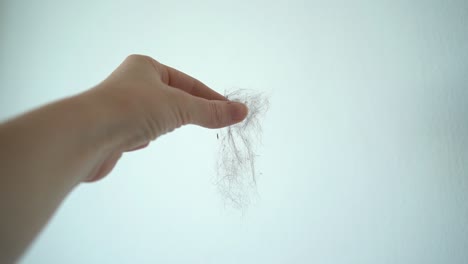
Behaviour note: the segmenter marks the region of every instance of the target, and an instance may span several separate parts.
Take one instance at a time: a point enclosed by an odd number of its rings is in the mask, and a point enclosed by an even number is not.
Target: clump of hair
[[[265,114],[269,107],[269,101],[267,96],[262,93],[243,89],[240,89],[224,93],[227,98],[232,101],[242,102],[248,106],[249,110],[247,117],[240,123],[224,128],[219,131],[219,136],[220,146],[217,165],[217,171],[216,184],[220,193],[223,197],[225,203],[239,209],[244,209],[250,204],[252,195],[256,193],[256,187],[258,175],[255,165],[257,154],[257,148],[261,143],[261,139],[262,131],[261,122]]]

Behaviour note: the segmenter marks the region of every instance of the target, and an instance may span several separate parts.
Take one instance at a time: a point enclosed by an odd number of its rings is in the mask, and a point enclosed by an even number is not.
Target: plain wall
[[[257,168],[262,174],[258,181],[258,198],[244,213],[225,207],[213,183],[218,146],[217,131],[188,125],[158,139],[146,149],[125,155],[108,178],[95,184],[84,184],[71,193],[20,263],[390,263],[468,263],[468,1],[458,1],[317,1],[110,1],[44,1],[2,0],[0,7],[0,119],[5,120],[42,104],[84,91],[103,80],[128,54],[144,53],[196,77],[218,91],[237,87],[267,92],[271,95],[271,107],[264,120],[263,146],[259,147]]]

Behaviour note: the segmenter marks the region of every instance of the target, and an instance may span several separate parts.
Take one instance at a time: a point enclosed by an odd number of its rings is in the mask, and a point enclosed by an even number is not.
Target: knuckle
[[[156,61],[151,57],[146,55],[136,54],[131,54],[127,56],[126,60],[145,61]]]
[[[127,56],[126,60],[135,60],[140,59],[142,55],[138,54],[131,54]]]
[[[210,111],[211,115],[210,117],[211,121],[213,124],[218,125],[222,124],[223,120],[223,115],[222,110],[219,104],[217,104],[214,102],[209,102]]]
[[[190,111],[187,111],[187,107],[190,103],[185,96],[178,96],[173,100],[177,103],[175,103],[177,116],[177,125],[178,127],[184,125],[186,125],[192,122],[192,120]]]
[[[151,57],[146,55],[136,54],[130,54],[132,55],[128,55],[124,62],[126,62],[130,64],[143,66],[148,67],[146,66],[151,66],[151,69],[155,69],[158,74],[161,74],[161,70],[160,63],[156,60]],[[161,77],[164,78],[164,76]]]

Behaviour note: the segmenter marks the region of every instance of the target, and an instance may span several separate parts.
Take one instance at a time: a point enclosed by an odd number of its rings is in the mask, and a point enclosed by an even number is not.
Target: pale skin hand
[[[229,101],[199,81],[183,73],[162,64],[147,56],[133,55],[127,58],[108,78],[95,87],[81,94],[61,100],[25,114],[0,125],[0,263],[11,263],[17,260],[36,236],[68,193],[81,182],[90,182],[98,180],[109,174],[121,156],[123,152],[134,150],[147,146],[152,140],[185,124],[194,124],[209,128],[219,128],[242,121],[248,113],[245,105]]]

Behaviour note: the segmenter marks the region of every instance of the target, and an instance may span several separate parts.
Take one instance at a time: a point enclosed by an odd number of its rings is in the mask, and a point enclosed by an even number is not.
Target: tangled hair
[[[241,89],[228,92],[224,95],[230,100],[245,103],[249,109],[248,115],[243,122],[224,128],[219,131],[218,137],[220,144],[217,166],[217,175],[215,183],[224,199],[225,203],[237,209],[242,209],[247,207],[251,201],[251,195],[256,193],[257,178],[258,174],[255,167],[255,162],[257,155],[256,151],[258,146],[261,142],[261,136],[262,132],[261,121],[269,106],[269,101],[267,96],[261,93],[250,90]]]

